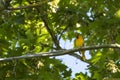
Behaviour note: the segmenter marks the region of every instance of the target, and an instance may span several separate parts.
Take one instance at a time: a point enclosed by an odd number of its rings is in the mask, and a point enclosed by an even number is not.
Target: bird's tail
[[[79,54],[82,54],[81,58],[84,62],[86,60],[85,53],[85,51],[83,50],[79,52],[81,53]]]

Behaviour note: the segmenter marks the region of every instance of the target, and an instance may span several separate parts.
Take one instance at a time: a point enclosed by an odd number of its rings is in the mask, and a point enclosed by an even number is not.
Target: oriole
[[[77,34],[75,41],[75,47],[80,47],[84,46],[84,40],[82,35],[81,34]],[[84,52],[85,54],[85,51],[83,50],[78,52],[83,55],[81,56],[83,57],[81,57],[84,62],[86,60]]]

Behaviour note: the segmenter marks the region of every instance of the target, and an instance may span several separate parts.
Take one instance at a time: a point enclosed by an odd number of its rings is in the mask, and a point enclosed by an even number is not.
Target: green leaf
[[[91,61],[91,63],[95,64],[101,59],[102,55],[102,53],[100,52],[99,52],[95,53],[95,54],[90,61]]]

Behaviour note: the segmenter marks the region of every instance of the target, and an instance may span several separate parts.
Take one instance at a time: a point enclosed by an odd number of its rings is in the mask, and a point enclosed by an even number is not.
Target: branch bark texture
[[[106,45],[101,45],[87,46],[78,48],[70,49],[66,50],[66,49],[59,50],[52,52],[42,52],[35,54],[28,54],[20,56],[11,57],[7,58],[0,58],[0,62],[3,61],[17,60],[20,59],[32,58],[39,57],[45,57],[58,56],[69,54],[73,54],[73,52],[76,52],[80,50],[91,50],[95,49],[108,48],[116,48],[120,49],[120,44],[108,44]]]

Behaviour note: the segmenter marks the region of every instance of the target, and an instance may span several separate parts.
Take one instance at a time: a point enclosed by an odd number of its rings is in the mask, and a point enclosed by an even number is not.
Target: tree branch
[[[0,61],[7,61],[21,59],[31,58],[40,57],[46,57],[57,56],[69,54],[73,54],[73,52],[76,52],[80,50],[90,50],[95,49],[108,48],[119,48],[120,50],[120,44],[108,44],[106,45],[100,45],[88,46],[77,48],[67,50],[63,49],[65,50],[60,50],[52,52],[41,52],[37,54],[29,54],[20,56],[5,58],[0,58]]]
[[[41,2],[40,3],[27,5],[25,6],[20,6],[15,8],[11,7],[8,7],[8,10],[19,10],[23,9],[32,8],[38,7],[47,2],[49,1],[46,0]]]
[[[54,31],[50,28],[48,20],[48,17],[47,10],[42,9],[35,7],[35,8],[40,14],[40,15],[40,16],[45,25],[45,27],[50,35],[54,43],[54,45],[55,45],[57,50],[61,49],[60,44],[59,46],[59,42],[57,38],[57,35],[55,35]],[[30,1],[30,0],[27,1],[31,4],[32,4]],[[43,14],[45,15],[41,15],[41,14]]]
[[[61,49],[60,45],[59,44],[59,40],[57,38],[57,34],[56,36],[54,32],[51,28],[50,30],[50,26],[48,26],[47,16],[43,17],[45,16],[40,16],[44,23],[46,28],[50,35],[56,47],[56,49],[59,49],[57,50]],[[46,0],[40,3],[34,4],[33,4],[28,0],[28,1],[30,4],[31,5],[21,6],[14,8],[8,8],[8,10],[18,10],[30,8],[35,8],[41,13],[41,14],[45,14],[40,12],[42,11],[39,11],[40,10],[36,7],[38,7],[47,2],[49,1]]]
[[[62,31],[60,34],[59,38],[57,39],[60,40],[63,34],[68,28],[70,26],[66,26]]]
[[[52,29],[49,28],[51,27],[49,27],[46,19],[42,16],[41,17],[44,23],[46,28],[50,35],[57,49],[61,49],[61,48],[59,44],[59,40],[58,42],[57,37]]]

